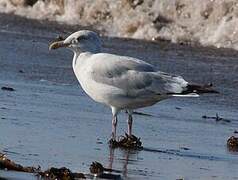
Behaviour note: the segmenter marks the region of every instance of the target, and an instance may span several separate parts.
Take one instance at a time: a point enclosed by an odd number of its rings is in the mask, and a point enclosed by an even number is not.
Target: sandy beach
[[[134,134],[141,138],[144,149],[137,151],[117,149],[110,149],[107,143],[110,137],[111,127],[111,114],[110,109],[93,101],[83,92],[74,75],[71,65],[73,56],[70,51],[63,49],[52,52],[48,50],[49,43],[59,35],[65,36],[84,27],[71,26],[44,21],[29,20],[12,15],[0,14],[0,87],[12,87],[14,91],[0,89],[0,151],[16,162],[26,166],[40,166],[44,169],[51,167],[60,167],[65,166],[74,171],[88,173],[91,162],[96,161],[101,162],[104,166],[118,170],[118,174],[124,179],[154,179],[173,180],[183,178],[187,180],[202,179],[238,179],[238,153],[228,151],[226,144],[227,139],[238,129],[238,97],[237,93],[238,85],[238,52],[233,50],[194,46],[193,47],[181,44],[173,44],[166,42],[153,42],[137,40],[103,37],[103,51],[123,55],[131,56],[142,59],[154,65],[160,70],[181,75],[188,81],[207,84],[211,82],[220,93],[215,95],[205,95],[198,98],[174,98],[159,103],[154,106],[137,110],[149,115],[136,115],[133,128]],[[37,179],[34,175],[0,170],[0,178],[13,179]],[[118,134],[123,135],[126,130],[126,114],[122,112],[119,117]],[[224,119],[217,121],[202,116],[213,117],[217,115]]]

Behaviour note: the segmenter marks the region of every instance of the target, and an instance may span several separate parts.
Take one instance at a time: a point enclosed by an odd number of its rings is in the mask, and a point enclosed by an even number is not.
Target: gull
[[[133,110],[153,105],[162,100],[174,97],[197,97],[203,93],[217,93],[217,91],[213,90],[210,85],[198,85],[189,83],[180,76],[175,75],[156,70],[154,66],[141,60],[132,57],[124,56],[101,52],[101,48],[102,44],[100,38],[97,33],[87,30],[81,30],[72,34],[63,40],[53,42],[48,49],[57,49],[63,47],[65,47],[73,51],[74,54],[72,64],[73,70],[83,90],[95,101],[106,105],[110,107],[112,112],[112,132],[111,137],[114,141],[116,139],[117,115],[122,110],[126,110],[128,113],[128,120],[127,118],[128,128],[127,132],[129,136],[132,136],[132,127],[133,117],[132,119]]]

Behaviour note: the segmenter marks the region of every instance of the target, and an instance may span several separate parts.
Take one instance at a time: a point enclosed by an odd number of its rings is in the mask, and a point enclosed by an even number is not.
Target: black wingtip
[[[214,84],[210,83],[205,85],[189,84],[187,85],[187,89],[183,92],[184,94],[191,93],[195,93],[199,94],[210,93],[219,94],[219,92],[211,87],[213,87],[213,85]]]

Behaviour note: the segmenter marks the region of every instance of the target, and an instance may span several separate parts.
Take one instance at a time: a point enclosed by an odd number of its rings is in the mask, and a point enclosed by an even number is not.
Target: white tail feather
[[[190,93],[188,94],[174,94],[171,96],[176,97],[199,97],[199,94],[195,93]]]

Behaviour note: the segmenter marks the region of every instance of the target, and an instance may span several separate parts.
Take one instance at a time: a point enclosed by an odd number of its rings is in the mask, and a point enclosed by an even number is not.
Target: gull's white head
[[[52,49],[56,49],[62,47],[66,47],[72,50],[73,52],[78,53],[86,52],[97,53],[101,51],[101,41],[97,33],[87,30],[82,30],[74,33],[69,36],[64,40],[60,41],[56,41],[51,44],[49,48],[50,50]]]

